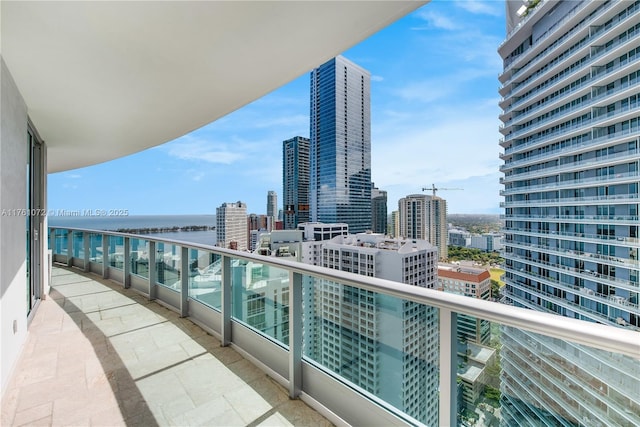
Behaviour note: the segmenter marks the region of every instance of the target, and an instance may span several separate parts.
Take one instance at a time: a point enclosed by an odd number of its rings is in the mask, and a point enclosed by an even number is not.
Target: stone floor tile
[[[248,385],[246,384],[230,392],[224,393],[224,398],[228,401],[235,411],[239,413],[242,418],[247,424],[257,419],[267,412],[272,408],[267,401]]]
[[[46,416],[46,417],[23,424],[14,424],[15,427],[45,427],[52,426],[52,417],[50,416]]]
[[[48,402],[41,405],[35,406],[20,412],[16,412],[12,425],[23,425],[33,423],[44,418],[48,418],[51,417],[52,413],[53,402]]]

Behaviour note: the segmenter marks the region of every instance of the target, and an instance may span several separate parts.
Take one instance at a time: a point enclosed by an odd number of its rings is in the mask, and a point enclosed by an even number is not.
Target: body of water
[[[50,226],[112,231],[127,229],[162,228],[197,226],[203,226],[214,227],[216,223],[215,215],[134,215],[130,216],[102,217],[68,216],[49,216],[48,221]],[[150,233],[145,235],[154,236],[202,244],[215,245],[217,238],[215,230],[205,231],[183,231],[159,233]]]

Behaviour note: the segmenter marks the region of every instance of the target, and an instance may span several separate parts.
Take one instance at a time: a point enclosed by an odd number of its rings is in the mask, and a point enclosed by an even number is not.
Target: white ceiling
[[[27,104],[30,117],[48,147],[48,171],[55,172],[91,165],[123,156],[167,142],[222,117],[307,72],[420,6],[427,1],[69,1],[3,1],[1,7],[2,56]]]

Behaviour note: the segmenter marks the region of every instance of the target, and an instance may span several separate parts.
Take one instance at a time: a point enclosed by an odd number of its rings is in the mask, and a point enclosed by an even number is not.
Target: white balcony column
[[[189,278],[189,248],[183,246],[181,249],[181,260],[180,283],[181,287],[180,296],[180,313],[181,317],[188,317]]]
[[[457,313],[453,312],[449,309],[439,308],[439,351],[440,369],[439,374],[440,378],[439,409],[439,426],[444,427],[457,425]]]
[[[72,267],[73,263],[73,231],[71,230],[67,230],[67,265],[68,267]]]
[[[156,265],[157,260],[156,253],[156,242],[152,240],[149,240],[148,266],[148,278],[149,282],[148,295],[149,300],[153,300],[156,299],[157,266]]]
[[[294,399],[299,396],[302,385],[302,349],[303,345],[302,326],[302,275],[293,271],[289,271],[289,398]]]
[[[232,284],[231,258],[226,255],[222,255],[221,272],[222,283],[221,308],[222,312],[221,331],[221,346],[228,346],[231,342],[231,312]]]
[[[109,258],[109,235],[106,234],[102,234],[102,276],[104,279],[108,278]]]
[[[130,276],[131,272],[131,264],[130,260],[131,258],[130,253],[131,255],[130,246],[130,237],[124,237],[123,248],[123,288],[130,288],[131,284],[131,280]]]
[[[83,236],[84,258],[84,265],[83,267],[85,272],[89,272],[90,270],[90,243],[91,233],[83,232]]]

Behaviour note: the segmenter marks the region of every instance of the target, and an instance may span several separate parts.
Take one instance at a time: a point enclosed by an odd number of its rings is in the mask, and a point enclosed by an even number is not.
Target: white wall
[[[13,80],[4,61],[0,55],[0,115],[1,119],[0,127],[0,293],[0,385],[4,392],[13,367],[24,343],[27,331],[27,294],[26,271],[26,218],[22,216],[8,216],[6,210],[26,208],[26,171],[28,147],[27,143],[27,107]],[[14,333],[14,320],[17,327]]]

